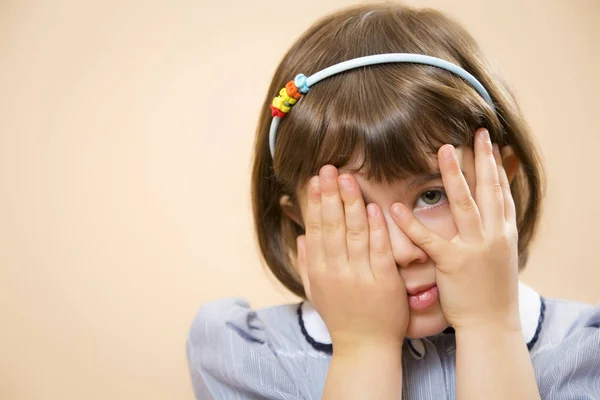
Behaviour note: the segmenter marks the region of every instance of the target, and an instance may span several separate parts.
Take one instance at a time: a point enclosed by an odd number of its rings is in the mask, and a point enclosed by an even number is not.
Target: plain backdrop
[[[189,399],[193,397],[185,355],[185,339],[195,312],[202,303],[224,296],[246,297],[255,308],[294,300],[263,271],[254,240],[249,199],[250,156],[257,115],[276,65],[290,44],[317,18],[330,11],[355,2],[340,0],[307,0],[302,2],[177,0],[149,1],[0,0],[0,318],[0,398],[9,400],[50,399]],[[438,7],[464,23],[513,87],[543,153],[548,175],[548,188],[542,225],[523,280],[545,295],[594,303],[600,302],[600,262],[597,257],[600,220],[598,165],[600,141],[600,3],[596,0],[550,1],[533,0],[477,1],[409,1],[412,5]]]

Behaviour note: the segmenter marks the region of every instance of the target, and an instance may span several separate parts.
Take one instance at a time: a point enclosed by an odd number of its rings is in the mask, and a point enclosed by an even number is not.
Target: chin
[[[425,310],[421,311],[414,311],[410,310],[410,316],[407,330],[406,337],[412,339],[416,339],[436,335],[440,333],[448,327],[449,325],[442,312],[440,304],[438,300],[437,302]]]

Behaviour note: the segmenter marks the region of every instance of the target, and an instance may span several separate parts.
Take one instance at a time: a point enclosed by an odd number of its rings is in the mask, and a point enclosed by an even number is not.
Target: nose
[[[410,238],[402,231],[390,217],[387,223],[392,248],[392,252],[396,263],[400,268],[406,268],[413,264],[421,264],[426,263],[429,259],[428,254],[423,250],[412,242]]]

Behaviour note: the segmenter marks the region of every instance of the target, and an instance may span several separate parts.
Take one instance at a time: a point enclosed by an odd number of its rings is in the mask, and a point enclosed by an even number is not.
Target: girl
[[[518,281],[518,271],[524,267],[540,213],[543,178],[538,152],[513,96],[485,60],[474,40],[460,25],[436,11],[386,4],[358,6],[329,15],[312,26],[289,50],[276,71],[262,109],[256,139],[252,185],[255,224],[262,254],[271,271],[289,290],[307,300],[298,305],[286,305],[255,311],[242,299],[217,300],[201,308],[191,328],[187,348],[192,379],[197,399],[539,399],[600,399],[600,309],[587,305],[544,298]]]

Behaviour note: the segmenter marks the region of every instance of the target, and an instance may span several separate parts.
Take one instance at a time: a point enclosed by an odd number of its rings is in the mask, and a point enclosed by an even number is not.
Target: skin
[[[451,324],[455,329],[457,342],[457,398],[510,398],[539,398],[531,362],[521,331],[518,309],[518,285],[517,234],[515,208],[509,185],[518,168],[518,161],[510,147],[500,150],[491,144],[486,129],[476,131],[475,150],[444,145],[439,150],[437,160],[432,160],[432,168],[438,166],[442,178],[414,185],[412,178],[391,185],[370,183],[359,174],[350,175],[330,165],[324,166],[297,195],[300,201],[300,216],[284,197],[281,202],[284,211],[304,225],[306,234],[298,237],[298,268],[309,298],[323,319],[331,335],[334,351],[327,378],[323,398],[370,399],[399,398],[401,391],[401,362],[402,344],[405,337],[422,337],[437,334]],[[407,288],[433,283],[439,287],[439,301],[425,310],[417,311],[408,308]],[[444,188],[445,194],[435,191]]]

